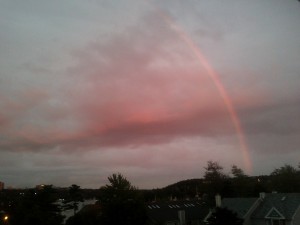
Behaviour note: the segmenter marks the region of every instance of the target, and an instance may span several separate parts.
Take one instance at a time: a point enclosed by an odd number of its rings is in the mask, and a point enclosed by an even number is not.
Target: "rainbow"
[[[228,94],[218,75],[209,62],[205,57],[200,49],[184,30],[179,27],[171,17],[160,9],[156,8],[161,16],[165,22],[171,26],[178,35],[181,40],[186,44],[193,53],[199,62],[207,72],[217,89],[223,101],[230,116],[232,122],[236,131],[240,146],[242,154],[243,159],[247,173],[252,174],[252,161],[249,153],[249,149],[247,143],[244,132],[241,125],[238,115]]]

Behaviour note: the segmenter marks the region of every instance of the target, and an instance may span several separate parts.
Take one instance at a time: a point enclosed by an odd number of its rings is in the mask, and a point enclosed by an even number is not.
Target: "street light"
[[[2,219],[1,219],[2,221],[0,221],[0,224],[3,224],[4,225],[4,224],[7,224],[8,225],[9,224],[9,216],[8,215],[3,215]],[[2,222],[3,221],[3,222]]]
[[[5,211],[1,210],[0,213],[0,225],[6,224],[7,225],[9,224],[9,213],[8,215]]]

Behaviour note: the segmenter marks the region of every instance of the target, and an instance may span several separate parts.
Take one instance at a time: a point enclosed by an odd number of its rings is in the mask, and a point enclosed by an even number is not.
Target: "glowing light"
[[[184,43],[190,48],[197,59],[207,72],[210,77],[215,85],[226,107],[235,128],[238,138],[240,145],[243,158],[247,172],[250,173],[252,172],[252,165],[248,147],[247,146],[246,140],[240,121],[231,101],[231,100],[224,87],[217,73],[216,73],[211,65],[201,52],[201,50],[188,35],[188,34],[181,29],[172,19],[172,18],[165,13],[158,9],[158,11],[163,19],[164,19],[177,34]]]
[[[6,222],[8,220],[8,216],[5,216],[4,219]]]

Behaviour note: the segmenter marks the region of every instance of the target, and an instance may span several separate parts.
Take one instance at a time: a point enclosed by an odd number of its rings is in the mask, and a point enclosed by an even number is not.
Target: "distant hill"
[[[168,190],[169,189],[184,189],[188,188],[189,189],[193,188],[197,188],[197,186],[199,186],[203,184],[204,180],[205,179],[194,178],[196,179],[191,179],[183,180],[167,186],[162,189],[164,189]]]

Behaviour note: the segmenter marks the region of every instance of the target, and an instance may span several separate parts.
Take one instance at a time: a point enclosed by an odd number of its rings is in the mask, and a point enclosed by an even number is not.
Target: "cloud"
[[[296,98],[294,99],[290,99],[283,102],[282,101],[278,102],[277,100],[271,101],[267,104],[241,112],[241,116],[245,118],[245,127],[247,127],[247,131],[251,134],[252,133],[258,134],[262,133],[265,134],[288,135],[298,133],[300,132],[299,126],[300,121],[297,119],[300,112],[300,108],[298,104],[296,104],[300,101]]]
[[[243,160],[236,132],[224,103],[216,87],[191,50],[178,35],[174,29],[175,25],[180,27],[196,44],[217,72],[238,114],[248,142],[256,174],[279,165],[278,162],[298,162],[299,130],[299,39],[299,11],[292,3],[277,1],[273,3],[256,1],[233,3],[183,1],[146,2],[126,1],[120,4],[89,1],[82,5],[80,1],[65,5],[59,1],[35,4],[34,0],[21,7],[15,7],[15,3],[7,1],[1,8],[2,39],[0,44],[5,47],[5,51],[1,51],[0,104],[0,163],[4,178],[8,183],[25,184],[53,182],[63,185],[80,182],[91,187],[99,187],[112,172],[122,172],[136,184],[149,187],[166,185],[181,179],[200,177],[206,160],[218,160],[226,169],[233,163],[243,168]],[[164,20],[162,13],[170,15],[171,23]]]
[[[300,112],[299,101],[295,95],[295,98],[291,98],[284,101],[280,99],[273,99],[258,107],[248,109],[244,111],[240,111],[240,117],[243,123],[250,147],[254,155],[257,154],[271,154],[283,156],[295,153],[299,147],[300,123],[298,116]],[[299,161],[300,157],[294,157],[295,161]]]
[[[153,15],[146,17],[137,25],[129,29],[126,33],[118,34],[113,38],[104,42],[100,40],[92,42],[82,49],[72,51],[74,64],[64,75],[47,89],[39,92],[33,89],[15,95],[16,100],[6,99],[6,105],[14,105],[19,108],[16,115],[10,118],[11,124],[9,129],[12,133],[6,141],[1,143],[2,149],[17,150],[41,151],[59,146],[63,149],[73,149],[80,148],[117,146],[128,145],[135,146],[144,144],[148,145],[168,142],[180,136],[200,135],[211,136],[234,132],[226,109],[214,85],[204,70],[199,65],[192,53],[173,30],[159,17]],[[9,114],[11,107],[3,106]]]

